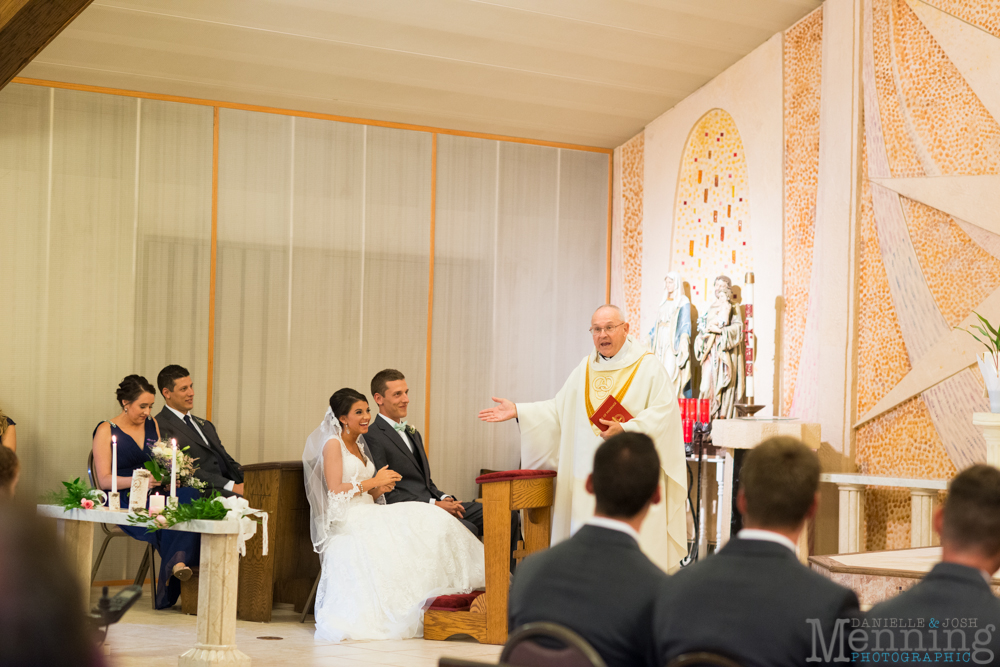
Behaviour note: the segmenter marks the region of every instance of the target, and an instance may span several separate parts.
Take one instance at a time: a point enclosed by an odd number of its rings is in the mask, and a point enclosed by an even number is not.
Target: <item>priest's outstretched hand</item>
[[[479,419],[486,422],[500,422],[509,420],[517,417],[517,412],[516,405],[507,399],[492,397],[490,399],[499,404],[495,407],[483,410],[479,412]]]

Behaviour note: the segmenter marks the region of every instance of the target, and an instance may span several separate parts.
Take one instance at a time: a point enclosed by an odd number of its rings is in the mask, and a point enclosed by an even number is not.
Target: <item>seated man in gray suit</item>
[[[395,483],[395,489],[384,495],[388,503],[408,501],[428,502],[455,516],[477,537],[481,537],[483,533],[482,505],[475,502],[460,502],[453,496],[438,489],[431,478],[429,461],[424,450],[421,434],[406,421],[409,400],[408,389],[404,375],[396,369],[385,369],[374,376],[371,382],[371,391],[378,408],[378,415],[372,419],[365,441],[369,447],[376,470],[388,465],[390,469],[400,474],[403,478]]]
[[[990,466],[979,464],[966,469],[952,480],[944,506],[935,512],[934,528],[940,535],[942,559],[920,582],[905,592],[873,607],[866,616],[865,625],[844,631],[851,640],[852,657],[860,664],[895,662],[943,662],[1000,665],[1000,602],[991,591],[990,580],[1000,566],[1000,471]]]
[[[831,644],[831,635],[860,616],[856,593],[829,580],[800,563],[796,555],[796,543],[809,518],[813,517],[817,509],[820,466],[817,454],[792,437],[773,437],[747,452],[740,475],[737,504],[746,527],[717,553],[675,574],[663,586],[656,605],[653,625],[661,666],[686,653],[706,651],[725,655],[744,667],[800,667],[815,663],[837,665],[851,660],[841,655],[839,645],[826,652],[819,640]]]
[[[188,448],[188,453],[197,460],[198,470],[195,477],[206,482],[205,494],[217,489],[223,495],[243,494],[243,475],[241,466],[226,451],[212,422],[190,415],[194,398],[193,384],[188,370],[178,365],[169,365],[160,371],[157,378],[158,387],[165,400],[166,405],[156,417],[162,438],[177,440],[178,449]]]
[[[602,443],[595,453],[592,472],[586,482],[586,490],[596,497],[595,515],[570,539],[526,558],[518,567],[512,582],[509,607],[509,627],[512,631],[523,624],[542,621],[558,623],[578,633],[593,646],[609,667],[662,666],[656,654],[651,621],[658,588],[667,581],[667,575],[640,550],[638,542],[640,527],[651,506],[660,501],[659,482],[660,461],[652,440],[643,433],[623,432]]]

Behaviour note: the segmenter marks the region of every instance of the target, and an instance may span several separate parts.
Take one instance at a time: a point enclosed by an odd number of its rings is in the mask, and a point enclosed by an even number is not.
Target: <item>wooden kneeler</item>
[[[525,510],[522,528],[524,536],[523,547],[514,551],[514,557],[519,560],[535,551],[547,548],[550,542],[555,471],[541,470],[514,470],[486,474],[477,478],[475,482],[482,484],[486,582],[486,592],[473,601],[470,611],[451,611],[427,610],[424,619],[424,640],[444,640],[459,634],[467,634],[482,643],[501,645],[506,642],[508,634],[508,607],[511,547],[510,540],[512,511]]]

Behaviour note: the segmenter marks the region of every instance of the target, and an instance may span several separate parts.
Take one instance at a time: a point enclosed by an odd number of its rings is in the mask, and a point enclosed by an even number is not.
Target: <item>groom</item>
[[[194,398],[193,382],[187,369],[173,363],[161,370],[157,378],[158,387],[165,400],[166,405],[156,417],[163,439],[175,438],[180,449],[187,447],[190,455],[196,460],[199,466],[194,476],[207,483],[204,491],[207,495],[214,489],[224,496],[242,495],[244,490],[242,467],[225,451],[213,423],[190,414]]]
[[[394,490],[386,494],[387,503],[409,501],[428,502],[456,517],[478,538],[483,534],[482,504],[474,502],[461,503],[453,496],[440,491],[431,479],[430,468],[419,431],[406,423],[408,404],[408,388],[403,374],[399,370],[385,369],[376,374],[371,382],[371,392],[380,412],[372,421],[364,440],[369,446],[376,471],[387,465],[403,477],[397,482]]]

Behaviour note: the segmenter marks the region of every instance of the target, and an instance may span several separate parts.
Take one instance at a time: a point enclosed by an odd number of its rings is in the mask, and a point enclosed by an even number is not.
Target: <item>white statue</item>
[[[650,332],[651,349],[667,370],[679,397],[691,397],[691,303],[683,291],[683,278],[676,272],[669,272],[665,278],[665,289],[659,308],[656,322]]]

